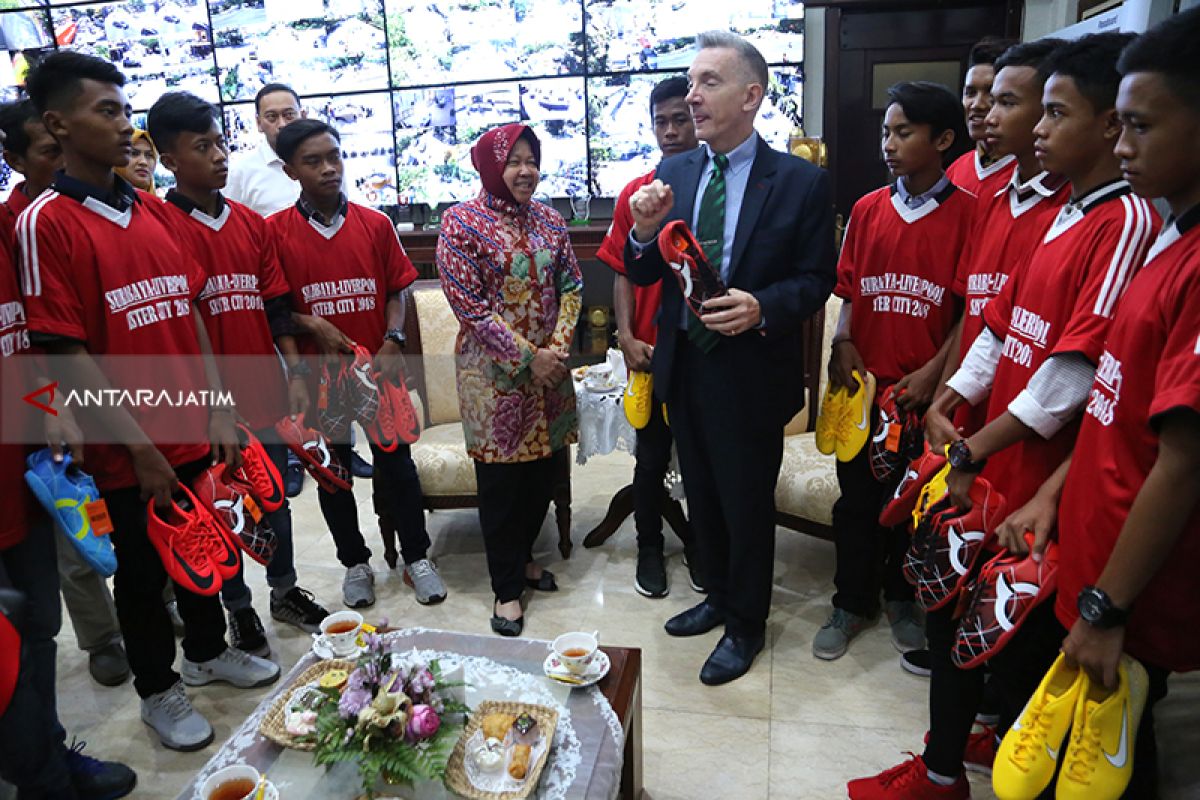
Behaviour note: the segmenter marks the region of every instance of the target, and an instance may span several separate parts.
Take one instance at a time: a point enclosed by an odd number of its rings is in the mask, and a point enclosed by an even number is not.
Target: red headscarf
[[[510,123],[490,130],[482,135],[471,150],[471,160],[480,175],[484,189],[492,195],[502,200],[515,204],[515,199],[503,178],[503,174],[508,157],[519,139],[524,138],[529,142],[535,162],[540,165],[540,142],[530,127],[519,123]]]

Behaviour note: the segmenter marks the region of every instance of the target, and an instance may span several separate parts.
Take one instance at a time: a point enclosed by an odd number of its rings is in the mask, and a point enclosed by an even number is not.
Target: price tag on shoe
[[[114,530],[105,500],[101,498],[92,502],[86,503],[84,507],[93,535],[98,536],[110,535]]]

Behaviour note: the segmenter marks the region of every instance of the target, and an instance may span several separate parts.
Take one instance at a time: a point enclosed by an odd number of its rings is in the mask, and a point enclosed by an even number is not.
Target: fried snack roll
[[[531,747],[528,745],[518,744],[513,746],[510,762],[508,768],[508,774],[513,778],[517,780],[523,780],[526,776],[528,771],[531,754]]]

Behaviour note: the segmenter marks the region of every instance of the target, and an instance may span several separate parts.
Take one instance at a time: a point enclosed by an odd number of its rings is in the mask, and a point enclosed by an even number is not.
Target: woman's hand
[[[550,388],[556,386],[569,376],[569,372],[566,366],[567,357],[549,348],[538,348],[531,363],[531,367],[535,388]]]

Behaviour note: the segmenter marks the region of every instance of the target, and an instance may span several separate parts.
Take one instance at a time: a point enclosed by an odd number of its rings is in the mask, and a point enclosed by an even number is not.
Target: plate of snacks
[[[339,688],[345,685],[354,666],[353,662],[342,660],[319,661],[302,672],[295,681],[278,695],[260,724],[259,731],[264,737],[286,748],[301,750],[312,750],[315,746],[313,735],[316,727],[316,710],[321,699],[320,688]]]
[[[558,719],[558,711],[546,706],[504,701],[482,701],[471,716],[449,759],[445,781],[449,789],[473,800],[518,800],[529,796],[534,792],[549,755]]]

